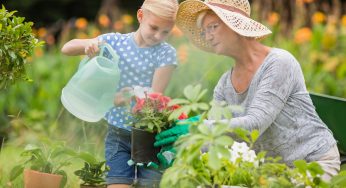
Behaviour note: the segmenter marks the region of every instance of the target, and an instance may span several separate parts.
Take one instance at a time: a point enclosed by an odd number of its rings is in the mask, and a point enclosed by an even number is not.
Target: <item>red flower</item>
[[[177,118],[180,120],[187,119],[188,118],[187,114],[183,113]]]
[[[145,99],[137,98],[136,96],[136,105],[133,107],[132,112],[135,113],[142,110],[143,107],[145,103]]]
[[[147,95],[150,99],[154,100],[158,99],[163,96],[162,95],[161,93],[160,93],[150,93]]]

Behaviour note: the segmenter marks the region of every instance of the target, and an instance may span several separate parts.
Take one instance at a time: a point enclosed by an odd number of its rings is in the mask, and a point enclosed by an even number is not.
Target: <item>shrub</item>
[[[17,11],[8,12],[3,5],[0,11],[0,76],[0,89],[6,88],[9,85],[14,83],[18,80],[28,80],[25,74],[25,68],[24,66],[28,57],[32,55],[33,49],[38,46],[42,45],[42,42],[38,42],[38,38],[37,40],[32,33],[32,29],[31,28],[33,24],[32,22],[24,22],[25,17],[17,17],[13,14]]]

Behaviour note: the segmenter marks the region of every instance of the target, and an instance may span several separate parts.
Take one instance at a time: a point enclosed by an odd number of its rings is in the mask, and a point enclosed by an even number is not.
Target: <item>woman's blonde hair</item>
[[[196,24],[198,28],[202,28],[202,23],[206,15],[211,14],[215,14],[214,12],[209,9],[205,10],[204,10],[198,13],[196,21]]]
[[[159,17],[167,20],[171,20],[175,21],[177,12],[179,5],[178,1],[176,0],[145,0],[143,3],[141,8],[144,10],[147,10]]]

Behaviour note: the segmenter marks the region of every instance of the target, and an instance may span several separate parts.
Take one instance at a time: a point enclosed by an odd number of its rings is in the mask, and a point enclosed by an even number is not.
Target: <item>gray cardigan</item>
[[[242,93],[237,93],[233,87],[230,78],[233,71],[228,71],[222,76],[214,90],[214,100],[219,101],[225,101],[231,105],[239,105],[244,108],[244,112],[233,112],[233,117],[230,122],[230,127],[241,127],[250,130],[256,129],[260,131],[260,137],[256,142],[254,148],[257,152],[260,150],[268,151],[267,156],[281,156],[284,162],[290,166],[294,160],[301,159],[307,160],[308,162],[317,160],[333,146],[336,142],[331,132],[321,120],[317,114],[305,85],[303,74],[300,65],[294,57],[288,52],[284,50],[273,47],[255,74],[247,90]]]

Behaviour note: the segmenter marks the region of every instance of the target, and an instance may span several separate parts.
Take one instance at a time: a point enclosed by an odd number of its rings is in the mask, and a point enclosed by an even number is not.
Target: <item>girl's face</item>
[[[137,13],[137,17],[140,24],[138,31],[139,31],[140,41],[138,41],[140,46],[144,47],[148,47],[156,45],[165,40],[168,36],[174,25],[174,21],[167,20],[159,17],[150,12],[150,11],[139,9]]]
[[[238,35],[226,25],[225,24],[217,15],[213,14],[207,14],[204,18],[201,26],[203,31],[201,34],[210,45],[213,49],[216,54],[226,55],[230,55],[230,51],[231,53],[237,45]]]

